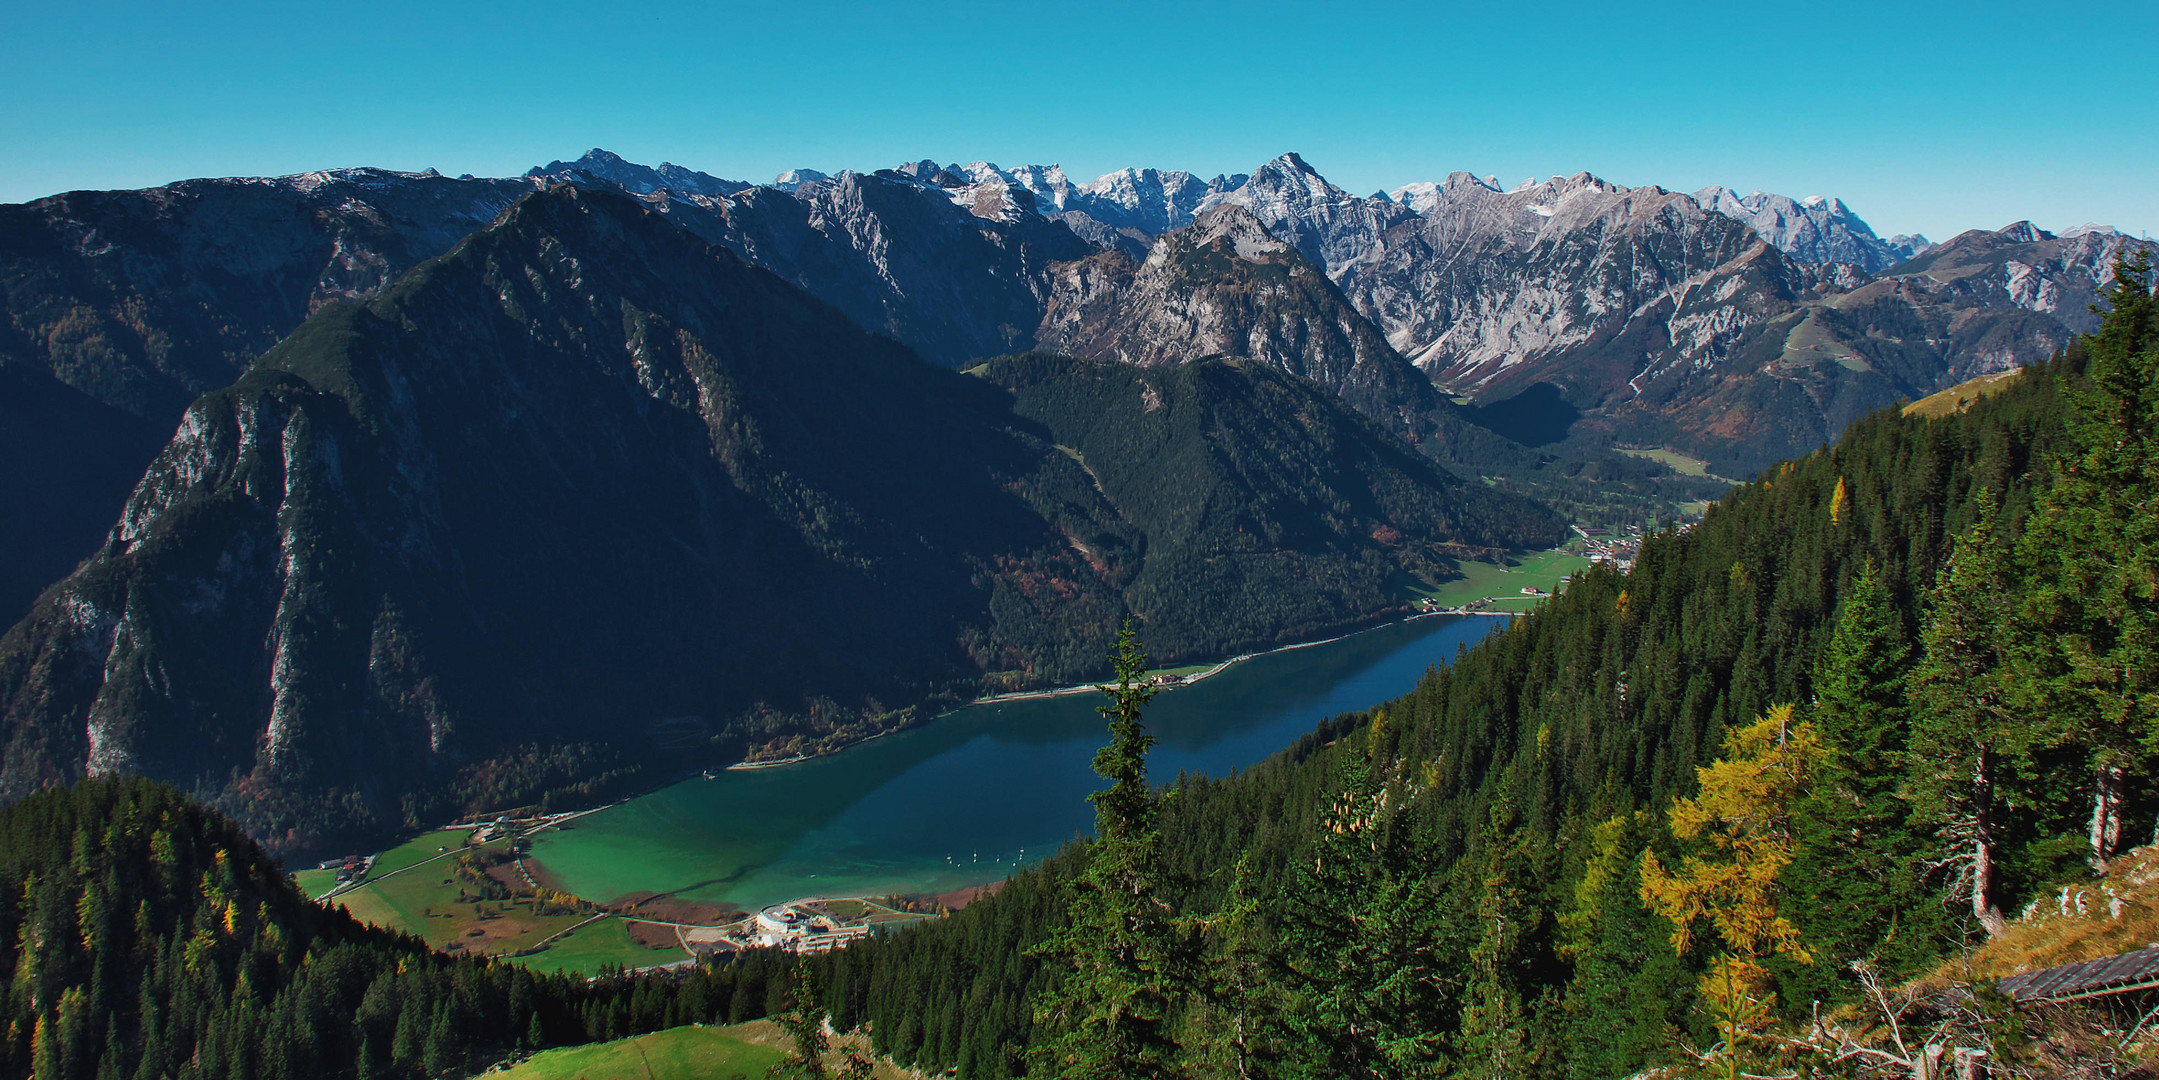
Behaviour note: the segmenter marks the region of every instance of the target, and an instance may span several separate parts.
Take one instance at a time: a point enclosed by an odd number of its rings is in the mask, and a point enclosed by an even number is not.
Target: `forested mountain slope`
[[[1262,634],[1286,644],[1391,605],[1407,577],[1435,580],[1452,576],[1451,560],[1500,558],[1510,548],[1555,546],[1567,536],[1563,520],[1541,507],[1458,478],[1317,386],[1254,360],[1206,360],[1163,369],[1033,354],[992,360],[970,372],[1012,391],[1014,409],[1075,456],[1121,519],[1146,538],[1143,555],[1089,548],[1084,555],[1129,564],[1128,576],[1118,575],[1131,611],[1154,638],[1181,643],[1160,657],[1221,655]]]
[[[1995,1003],[1908,1012],[1902,1049],[1870,1027],[1860,978],[1913,976],[1998,927],[2027,900],[2088,874],[2153,826],[2159,798],[2151,779],[2154,528],[2145,503],[2159,479],[2159,318],[2142,265],[2130,265],[2100,333],[1967,411],[1933,419],[1876,412],[1827,450],[1777,467],[1720,502],[1698,528],[1651,539],[1630,575],[1592,569],[1551,603],[1370,714],[1341,718],[1262,766],[1233,779],[1184,779],[1158,803],[1160,856],[1137,864],[1186,922],[1137,945],[1180,985],[1156,1032],[1185,1048],[1182,1069],[1200,1076],[1616,1076],[1671,1064],[1773,1075],[1800,1064],[1856,1076],[1922,1050],[1989,1050],[1997,1062],[2051,1069],[2067,1013],[2017,1018]],[[1029,949],[1066,925],[1070,882],[1096,853],[1084,848],[942,924],[892,936],[829,970],[897,1058],[974,1077],[1008,1075],[1069,1049],[1091,988],[1129,968],[1056,966],[1071,954]]]

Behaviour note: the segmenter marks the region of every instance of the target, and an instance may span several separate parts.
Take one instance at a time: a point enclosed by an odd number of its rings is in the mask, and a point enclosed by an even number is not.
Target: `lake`
[[[935,894],[1003,877],[1092,829],[1093,811],[1085,796],[1104,785],[1091,769],[1092,755],[1107,738],[1100,693],[970,705],[911,730],[867,742],[832,756],[774,768],[733,770],[683,782],[539,834],[533,853],[572,893],[601,902],[642,890],[756,908],[805,895]],[[1506,623],[1499,618],[1432,616],[1385,626],[1331,642],[1251,658],[1197,684],[1163,692],[1145,710],[1149,728],[1159,741],[1149,759],[1150,776],[1160,783],[1186,771],[1222,776],[1257,763],[1337,713],[1365,709],[1408,691],[1426,670]]]

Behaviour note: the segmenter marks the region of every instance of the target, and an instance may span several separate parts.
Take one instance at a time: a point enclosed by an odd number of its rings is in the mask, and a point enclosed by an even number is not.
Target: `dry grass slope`
[[[2021,368],[1979,376],[1906,405],[1902,414],[1909,416],[1915,415],[1936,418],[1961,412],[1980,399],[1998,393],[2009,386],[2020,373]]]

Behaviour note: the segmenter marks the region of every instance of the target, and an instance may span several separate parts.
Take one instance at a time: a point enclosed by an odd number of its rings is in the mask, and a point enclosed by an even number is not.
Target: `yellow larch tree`
[[[1670,944],[1682,954],[1692,945],[1698,926],[1706,922],[1723,948],[1697,986],[1723,1037],[1723,1046],[1704,1056],[1731,1078],[1739,1077],[1751,1042],[1769,1022],[1775,997],[1762,989],[1768,975],[1761,962],[1776,955],[1801,963],[1812,963],[1795,926],[1779,912],[1780,874],[1792,859],[1791,809],[1807,791],[1825,751],[1811,722],[1794,722],[1794,707],[1785,704],[1726,734],[1724,758],[1697,770],[1699,795],[1675,799],[1668,816],[1673,836],[1693,849],[1675,869],[1667,869],[1653,851],[1643,855],[1640,892],[1645,905],[1674,924]]]

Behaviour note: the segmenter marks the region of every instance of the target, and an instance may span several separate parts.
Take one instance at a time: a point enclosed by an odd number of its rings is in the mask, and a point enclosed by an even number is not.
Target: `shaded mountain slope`
[[[1451,558],[1493,556],[1504,549],[1557,544],[1565,535],[1564,523],[1543,507],[1460,480],[1373,422],[1341,407],[1322,387],[1251,360],[1203,360],[1165,368],[1091,362],[1039,354],[996,359],[972,371],[1013,391],[1016,412],[1040,424],[1079,460],[1121,517],[1148,538],[1144,559],[1126,592],[1150,638],[1181,643],[1156,655],[1166,662],[1229,651],[1270,631],[1276,643],[1293,641],[1395,605],[1405,576],[1431,581],[1453,576]],[[1324,592],[1310,588],[1313,580],[1332,583]]]
[[[948,366],[1029,346],[1041,314],[1049,264],[1085,256],[1096,250],[1062,223],[1043,218],[1025,189],[978,188],[946,174],[943,186],[893,173],[847,173],[799,184],[790,191],[756,187],[725,198],[665,193],[650,197],[649,205],[710,242],[726,246],[818,296],[867,329],[898,339],[933,361]]]
[[[947,363],[1023,348],[1040,316],[1041,269],[1051,259],[1081,257],[1093,249],[1063,226],[1032,213],[979,217],[934,185],[848,173],[788,195],[666,165],[652,170],[599,151],[516,178],[487,181],[353,168],[266,179],[193,180],[140,191],[78,192],[0,209],[0,289],[9,317],[0,323],[0,367],[18,370],[7,384],[39,387],[10,395],[8,415],[71,415],[87,426],[54,433],[41,420],[11,427],[8,438],[47,447],[2,491],[12,515],[48,525],[1,541],[0,620],[13,620],[48,585],[94,549],[150,455],[142,429],[167,434],[194,397],[227,385],[261,354],[328,302],[372,297],[406,270],[444,251],[538,186],[559,180],[638,194],[708,240],[730,246],[840,307],[852,319]]]
[[[454,180],[434,175],[350,168],[274,179],[193,180],[140,191],[74,192],[0,209],[0,365],[8,441],[38,448],[18,457],[1,493],[10,518],[44,523],[34,531],[0,536],[0,557],[10,566],[0,584],[0,619],[13,621],[47,585],[92,551],[153,452],[195,396],[224,386],[322,304],[366,295],[496,216],[533,184],[514,180]]]

